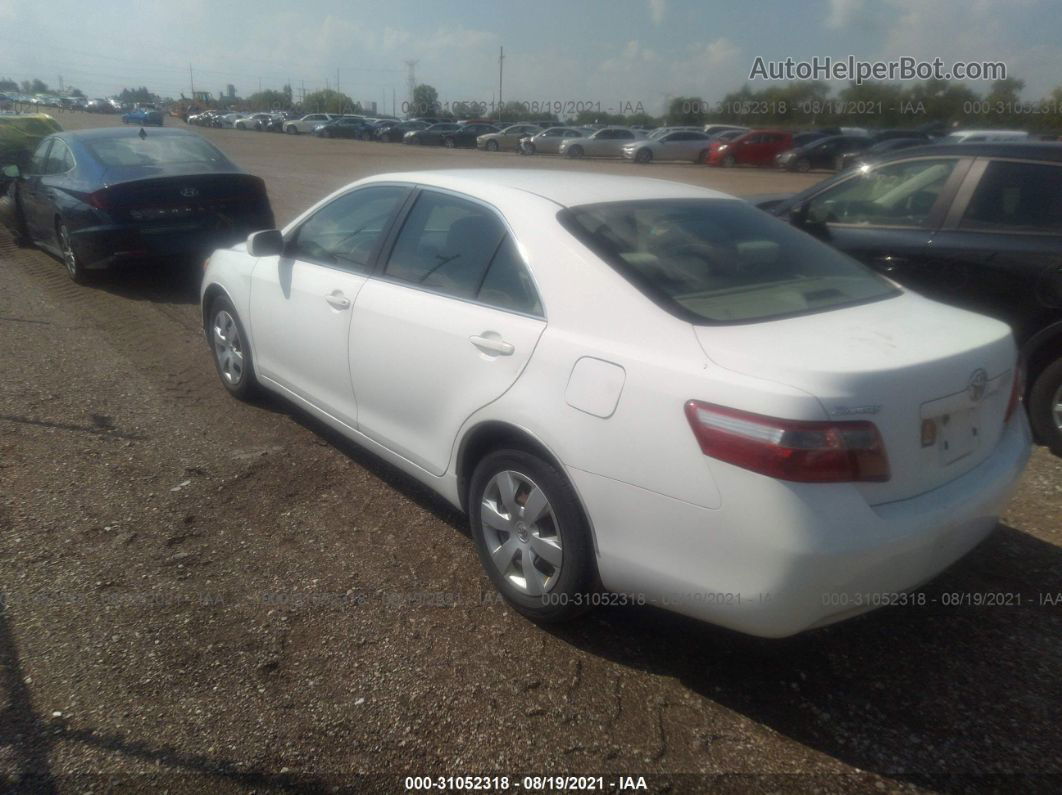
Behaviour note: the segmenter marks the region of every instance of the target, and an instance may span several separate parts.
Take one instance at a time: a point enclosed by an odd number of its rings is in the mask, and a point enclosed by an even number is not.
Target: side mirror
[[[788,220],[791,225],[800,228],[804,227],[807,222],[808,210],[807,202],[798,202],[790,207],[788,211]]]
[[[251,233],[247,240],[247,251],[252,257],[280,256],[283,252],[285,243],[281,233],[277,228]]]
[[[19,166],[12,164],[3,167],[2,172],[3,176],[12,179],[17,179],[22,175]]]

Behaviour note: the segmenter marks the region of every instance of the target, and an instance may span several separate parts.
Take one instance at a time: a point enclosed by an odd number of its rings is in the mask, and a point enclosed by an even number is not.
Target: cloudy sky
[[[338,68],[340,88],[357,100],[391,103],[392,89],[400,103],[406,94],[406,60],[416,59],[416,81],[434,84],[443,100],[493,101],[498,88],[498,46],[505,47],[505,98],[602,102],[602,107],[641,102],[651,112],[659,112],[670,95],[696,95],[712,101],[743,85],[755,57],[808,59],[819,56],[889,59],[905,55],[929,59],[1006,61],[1011,75],[1026,80],[1025,98],[1039,98],[1062,82],[1061,0],[788,0],[701,1],[695,0],[389,0],[380,3],[363,0],[168,0],[96,0],[0,0],[0,75],[20,80],[37,76],[54,86],[62,78],[94,97],[141,84],[164,96],[189,92],[191,63],[196,88],[218,92],[231,82],[242,96],[289,81],[308,90],[335,83]]]

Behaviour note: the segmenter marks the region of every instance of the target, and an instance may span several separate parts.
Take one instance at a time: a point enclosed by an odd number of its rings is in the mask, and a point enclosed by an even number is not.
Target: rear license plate
[[[961,411],[954,412],[939,418],[940,437],[939,445],[943,462],[946,466],[974,452],[978,447],[979,433],[977,412],[974,408]]]

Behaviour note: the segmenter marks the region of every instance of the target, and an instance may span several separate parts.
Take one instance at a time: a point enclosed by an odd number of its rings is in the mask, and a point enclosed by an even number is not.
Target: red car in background
[[[784,130],[752,130],[728,142],[724,142],[710,149],[707,161],[708,165],[729,167],[742,164],[761,166],[770,166],[774,164],[775,155],[792,148],[792,133]]]

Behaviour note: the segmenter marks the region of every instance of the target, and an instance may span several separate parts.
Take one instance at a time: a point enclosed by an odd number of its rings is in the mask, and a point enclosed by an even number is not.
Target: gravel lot
[[[973,554],[925,588],[928,595],[1019,593],[1021,605],[897,607],[784,641],[755,640],[648,608],[599,609],[577,624],[543,630],[496,603],[460,516],[405,477],[278,401],[246,406],[228,398],[218,383],[198,325],[195,272],[145,270],[108,276],[92,289],[73,286],[58,262],[42,252],[18,248],[0,231],[0,716],[0,789],[37,787],[62,791],[159,786],[176,791],[323,790],[399,791],[406,775],[601,774],[608,790],[621,774],[646,775],[652,790],[819,791],[994,788],[1003,791],[1058,791],[1062,783],[1062,609],[1062,536],[1062,462],[1039,449],[997,532]],[[384,171],[491,165],[637,173],[704,184],[739,194],[795,190],[821,177],[674,165],[581,162],[205,129],[239,164],[265,178],[281,223],[331,190],[361,175]],[[114,118],[65,113],[59,119],[68,128],[116,123]]]

